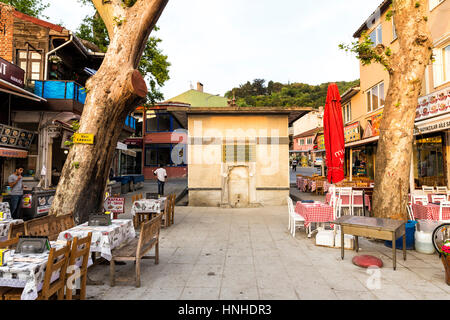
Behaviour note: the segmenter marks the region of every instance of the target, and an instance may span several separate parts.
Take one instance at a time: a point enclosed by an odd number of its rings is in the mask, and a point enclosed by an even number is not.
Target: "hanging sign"
[[[73,138],[73,142],[76,144],[94,144],[94,136],[93,134],[75,133]]]
[[[373,136],[379,136],[380,134],[380,128],[381,120],[383,115],[383,111],[380,112],[376,114],[371,117],[372,126],[372,130]]]
[[[125,198],[107,198],[105,202],[104,203],[104,208],[106,212],[119,213],[124,213],[125,205]]]

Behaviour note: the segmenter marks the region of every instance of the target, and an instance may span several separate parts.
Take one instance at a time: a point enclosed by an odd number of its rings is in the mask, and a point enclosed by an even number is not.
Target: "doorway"
[[[249,168],[245,166],[238,166],[232,168],[229,174],[228,185],[229,203],[232,208],[245,208],[249,206]]]

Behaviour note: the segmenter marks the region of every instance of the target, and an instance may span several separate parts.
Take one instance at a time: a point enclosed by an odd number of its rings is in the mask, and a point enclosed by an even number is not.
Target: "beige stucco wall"
[[[367,114],[367,104],[365,96],[367,90],[384,80],[385,88],[385,98],[387,94],[389,86],[389,77],[388,73],[381,64],[375,63],[364,67],[360,62],[360,85],[361,91],[351,99],[352,107],[352,121],[360,121],[363,128],[364,129],[370,116],[382,110],[382,108]],[[449,17],[450,7],[450,1],[446,0],[439,5],[430,12],[428,22],[432,35],[433,43],[441,46],[445,43],[450,43],[450,21]],[[387,21],[386,18],[387,11],[381,15],[380,21],[375,22],[372,28],[367,31],[369,35],[381,22],[382,26],[382,36],[383,44],[390,47],[394,53],[399,50],[399,41],[393,38],[393,26],[392,21]],[[433,83],[433,69],[430,64],[423,77],[421,97],[425,94],[443,89],[449,86],[448,82],[436,88]],[[428,0],[426,2],[428,7]]]
[[[278,205],[286,203],[286,197],[289,193],[289,152],[288,119],[287,115],[189,115],[188,122],[189,141],[188,150],[188,157],[189,173],[188,177],[189,197],[189,205],[194,206],[217,206],[223,204],[222,190],[227,187],[224,184],[224,176],[232,170],[233,164],[222,163],[222,145],[229,139],[230,144],[234,144],[234,139],[239,139],[236,144],[245,144],[245,139],[249,139],[249,144],[255,144],[255,138],[282,138],[281,144],[275,140],[272,144],[260,143],[255,145],[255,163],[238,163],[233,165],[248,166],[250,206],[265,205]],[[275,198],[267,194],[269,193],[276,194]]]

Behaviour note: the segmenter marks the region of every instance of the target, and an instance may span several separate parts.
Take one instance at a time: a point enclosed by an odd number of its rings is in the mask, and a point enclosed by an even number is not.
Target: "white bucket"
[[[432,232],[416,231],[415,234],[415,250],[420,253],[429,254],[434,254],[435,250],[432,239]]]

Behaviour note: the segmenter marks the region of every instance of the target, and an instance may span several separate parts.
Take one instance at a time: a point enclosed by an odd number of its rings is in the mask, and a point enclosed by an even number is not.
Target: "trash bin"
[[[417,230],[415,233],[415,251],[426,254],[433,254],[436,252],[433,243],[432,237],[433,231],[442,223],[438,221],[428,220],[417,220],[418,223],[416,228]]]
[[[415,221],[408,221],[406,225],[406,249],[409,250],[414,250],[415,240],[415,231],[417,222]],[[396,248],[399,249],[403,249],[403,236],[396,240]],[[385,246],[392,248],[392,241],[385,241]]]

